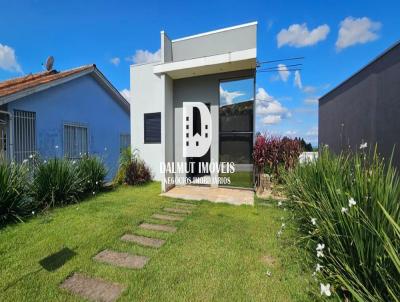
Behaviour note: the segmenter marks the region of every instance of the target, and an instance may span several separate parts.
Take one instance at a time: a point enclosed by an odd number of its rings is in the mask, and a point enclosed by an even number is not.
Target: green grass
[[[248,188],[252,188],[254,187],[253,180],[253,172],[239,171],[238,171],[234,173],[222,173],[221,172],[220,177],[225,177],[230,178],[230,184],[224,185],[225,186],[239,187]]]
[[[303,270],[302,258],[292,244],[297,232],[288,229],[280,240],[275,235],[280,228],[282,216],[288,217],[289,213],[269,204],[257,203],[255,207],[245,206],[240,207],[202,202],[186,220],[174,224],[179,227],[177,234],[165,234],[139,230],[138,225],[143,221],[151,222],[150,216],[166,206],[171,206],[174,200],[159,196],[160,183],[152,183],[142,187],[120,187],[116,191],[100,194],[82,203],[52,210],[46,214],[40,215],[24,223],[12,225],[0,230],[0,301],[81,301],[79,298],[59,289],[59,284],[72,273],[76,272],[124,284],[128,286],[119,301],[309,301],[308,290],[310,272]],[[143,270],[129,270],[95,262],[91,258],[104,248],[150,256],[150,261]],[[118,239],[125,233],[135,233],[167,239],[167,243],[159,249],[144,248],[131,243],[125,243]],[[77,254],[55,271],[48,271],[41,267],[40,260],[63,249],[68,247]],[[267,265],[260,260],[265,254],[276,259],[275,265]],[[267,271],[273,274],[268,278]]]

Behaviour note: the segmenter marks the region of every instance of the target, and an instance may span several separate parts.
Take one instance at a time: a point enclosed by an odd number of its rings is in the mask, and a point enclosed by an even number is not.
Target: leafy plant
[[[127,167],[126,172],[125,178],[125,182],[129,185],[140,185],[145,183],[151,181],[152,177],[150,169],[148,167],[143,160],[141,160],[136,154],[132,159],[132,160]]]
[[[390,163],[386,164],[379,157],[376,152],[370,156],[366,154],[344,154],[337,157],[324,148],[316,162],[296,166],[293,171],[285,174],[287,194],[292,201],[295,215],[304,234],[305,243],[309,250],[310,259],[316,266],[316,276],[324,286],[329,283],[340,298],[358,301],[397,301],[400,296],[400,264],[399,260],[400,242],[398,222],[400,221],[400,178]]]
[[[78,161],[77,166],[78,173],[83,183],[83,191],[86,193],[90,192],[91,193],[100,191],[103,185],[104,180],[107,174],[107,169],[103,163],[98,157],[85,155]]]
[[[121,152],[119,160],[119,165],[118,170],[114,178],[113,182],[117,184],[122,184],[125,180],[125,179],[127,168],[132,161],[133,155],[133,154],[130,147],[124,148]]]
[[[84,181],[80,175],[77,166],[67,159],[60,159],[57,158],[42,162],[35,168],[32,190],[33,196],[42,208],[46,208],[77,202],[80,196],[84,191],[85,188]]]
[[[10,164],[0,161],[0,226],[4,225],[9,222],[22,221],[22,217],[29,215],[34,208],[34,203],[29,195],[28,168],[24,165]]]

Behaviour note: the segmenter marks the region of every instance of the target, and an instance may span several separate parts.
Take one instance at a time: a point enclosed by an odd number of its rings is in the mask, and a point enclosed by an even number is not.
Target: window
[[[222,162],[235,162],[235,171],[234,175],[228,174],[222,176],[230,177],[232,186],[245,187],[253,187],[253,169],[252,154],[254,123],[254,102],[255,78],[243,78],[220,82],[219,132],[219,160]]]
[[[129,147],[130,145],[130,134],[121,134],[120,137],[120,152],[125,149]]]
[[[161,143],[161,113],[159,112],[157,113],[148,113],[144,114],[144,143],[146,144],[157,143]]]
[[[27,159],[36,152],[36,113],[34,112],[15,110],[14,113],[14,160],[19,163]]]
[[[64,154],[66,158],[73,159],[79,159],[84,155],[88,153],[88,131],[87,127],[75,124],[64,124]]]

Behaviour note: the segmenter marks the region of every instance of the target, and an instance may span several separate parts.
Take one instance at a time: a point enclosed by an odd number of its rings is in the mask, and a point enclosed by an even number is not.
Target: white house
[[[197,168],[188,172],[177,169],[164,171],[159,165],[176,164],[175,168],[181,163],[202,163],[235,163],[235,173],[230,175],[230,186],[252,186],[252,164],[251,155],[254,138],[254,111],[256,64],[256,42],[257,22],[244,24],[172,40],[161,30],[161,62],[131,65],[130,72],[132,100],[131,105],[131,144],[133,149],[137,149],[141,157],[150,167],[156,180],[162,181],[162,190],[166,191],[175,184],[166,181],[172,179],[179,183],[178,179],[192,178],[196,176],[210,175],[210,179],[216,179],[226,171],[226,167],[216,169],[209,168],[208,172]],[[207,138],[211,136],[211,145],[207,147],[208,151],[201,157],[184,157],[184,147],[189,145],[189,131],[191,136]],[[190,102],[201,102],[205,105],[211,116],[211,125],[204,125],[204,115],[200,115],[199,110],[193,109],[189,116],[184,116],[183,108]],[[211,185],[216,186],[221,183],[213,181]]]

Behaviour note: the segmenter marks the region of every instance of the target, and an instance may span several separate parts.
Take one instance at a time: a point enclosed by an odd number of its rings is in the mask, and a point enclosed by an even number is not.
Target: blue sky
[[[172,39],[247,22],[258,20],[258,59],[262,61],[301,56],[305,57],[300,75],[302,86],[295,86],[295,73],[257,73],[257,95],[261,100],[258,107],[257,130],[274,134],[301,136],[315,144],[317,143],[317,106],[315,100],[352,74],[400,38],[400,1],[251,1],[144,1],[46,1],[0,1],[0,81],[21,75],[42,70],[41,64],[49,54],[55,56],[55,69],[62,70],[94,62],[119,90],[129,89],[129,65],[134,60],[149,60],[157,56],[156,52],[160,46],[159,32],[164,29]]]

